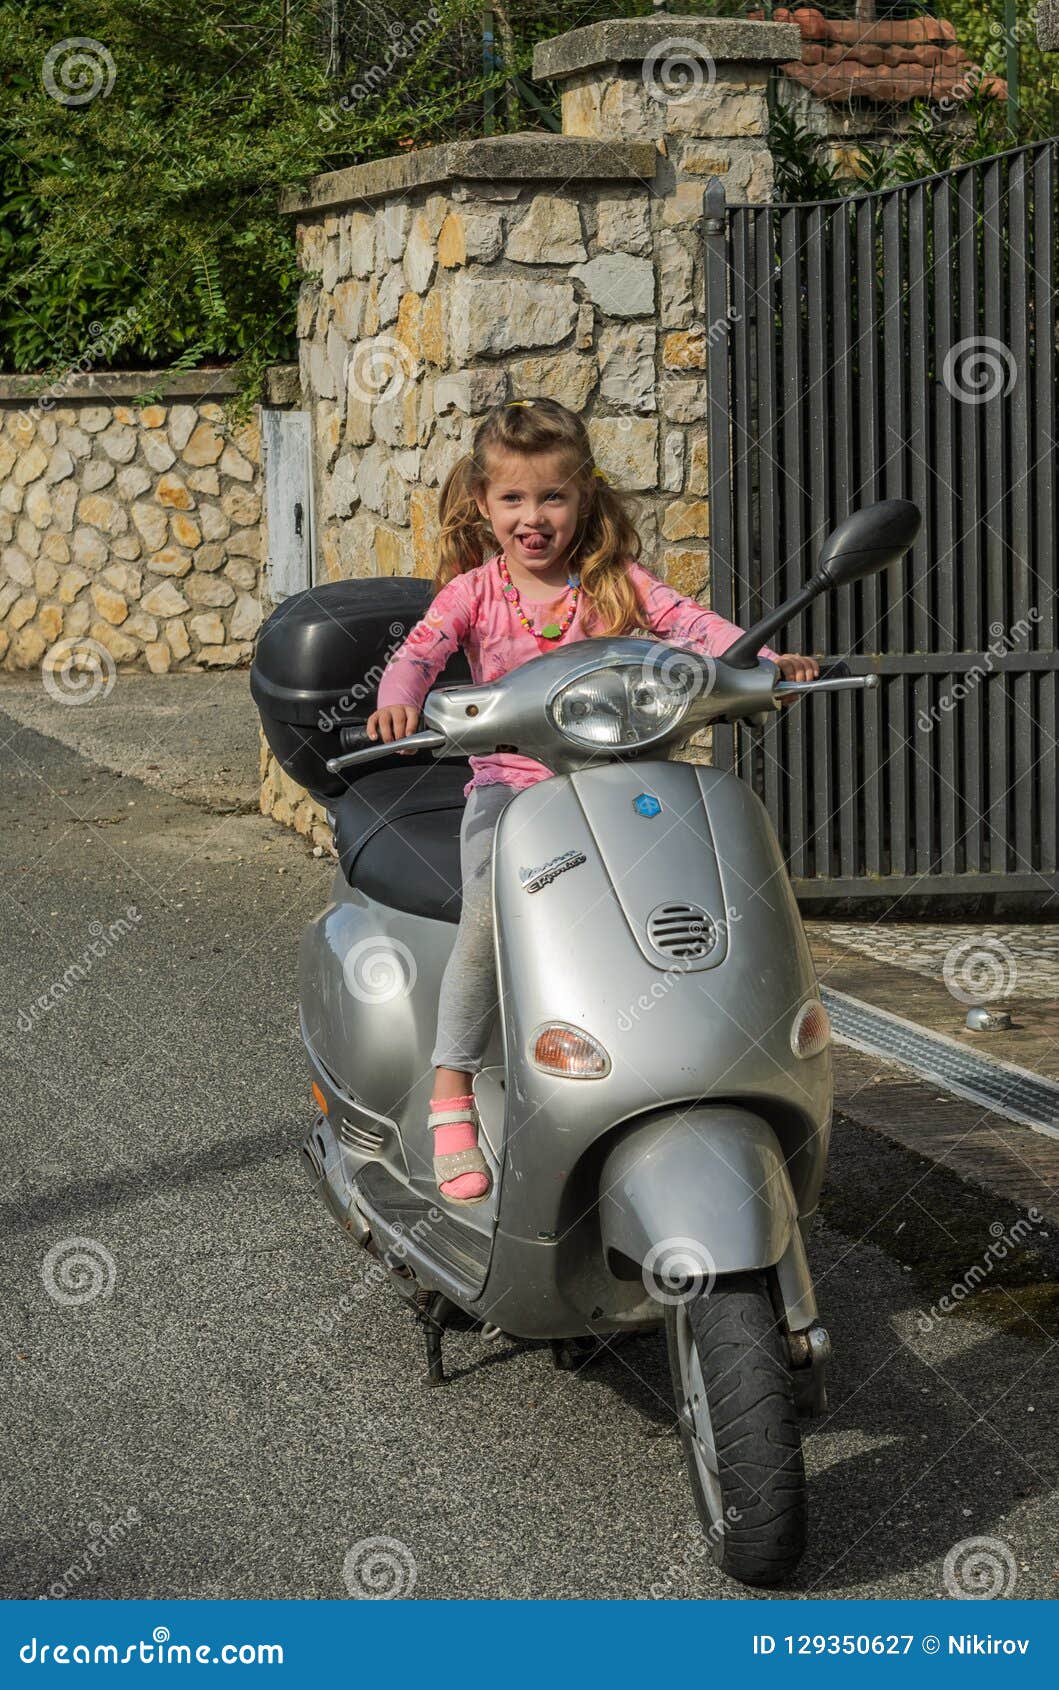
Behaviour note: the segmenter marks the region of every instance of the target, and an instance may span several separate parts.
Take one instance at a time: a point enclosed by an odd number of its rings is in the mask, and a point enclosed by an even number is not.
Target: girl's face
[[[554,572],[574,541],[581,502],[575,471],[570,468],[568,457],[557,451],[529,455],[494,451],[488,457],[489,480],[484,494],[476,496],[480,514],[488,521],[509,563],[513,560],[528,574]]]

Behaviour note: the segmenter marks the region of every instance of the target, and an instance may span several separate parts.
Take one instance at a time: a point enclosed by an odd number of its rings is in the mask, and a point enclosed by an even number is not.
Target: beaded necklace
[[[501,551],[497,560],[504,593],[511,603],[521,624],[532,634],[551,639],[560,638],[572,624],[581,588],[580,583],[571,576],[568,580],[567,591],[572,590],[573,595],[569,609],[565,614],[561,622],[549,621],[538,631],[525,615],[517,588],[511,580],[504,555]]]

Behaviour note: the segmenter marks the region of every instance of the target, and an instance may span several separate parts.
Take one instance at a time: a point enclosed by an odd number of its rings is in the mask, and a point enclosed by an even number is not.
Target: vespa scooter
[[[340,859],[330,903],[305,931],[300,958],[301,1025],[318,1113],[303,1148],[312,1182],[351,1239],[376,1253],[425,1325],[429,1378],[441,1379],[444,1327],[468,1322],[522,1340],[549,1340],[559,1366],[623,1333],[665,1325],[678,1422],[695,1499],[715,1565],[749,1585],[773,1585],[791,1574],[806,1545],[807,1504],[798,1415],[824,1412],[828,1336],[819,1319],[805,1245],[824,1177],[833,1100],[828,1020],[778,842],[761,801],[731,773],[666,757],[711,722],[765,721],[790,693],[873,686],[875,676],[785,684],[757,649],[815,596],[900,561],[920,527],[916,506],[890,499],[851,515],[827,538],[813,579],[716,659],[648,638],[591,638],[534,658],[491,685],[437,685],[424,702],[422,731],[385,745],[364,734],[389,637],[398,644],[425,607],[425,582],[367,580],[314,589],[282,604],[264,627],[251,681],[268,737],[285,768],[326,803]],[[474,1089],[493,1186],[490,1202],[462,1210],[437,1192],[427,1120],[439,985],[460,910],[459,835],[467,755],[517,749],[555,772],[510,801],[498,823],[492,865],[500,1012]]]

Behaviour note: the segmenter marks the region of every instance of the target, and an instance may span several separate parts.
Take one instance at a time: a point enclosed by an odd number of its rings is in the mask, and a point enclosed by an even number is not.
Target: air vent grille
[[[343,1143],[358,1153],[366,1155],[377,1155],[384,1149],[385,1138],[382,1132],[370,1127],[364,1122],[355,1120],[347,1116],[342,1116],[339,1128],[339,1136]]]
[[[657,907],[648,918],[647,933],[649,941],[656,950],[676,960],[691,961],[706,957],[716,946],[718,936],[716,926],[706,911],[697,905],[685,902],[670,902]]]

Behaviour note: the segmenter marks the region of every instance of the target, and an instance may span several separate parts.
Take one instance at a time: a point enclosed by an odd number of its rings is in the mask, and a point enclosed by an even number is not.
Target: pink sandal
[[[440,1195],[448,1201],[464,1206],[484,1202],[491,1193],[492,1181],[487,1162],[478,1144],[477,1124],[473,1093],[459,1096],[431,1099],[428,1125],[435,1133],[434,1173]]]

